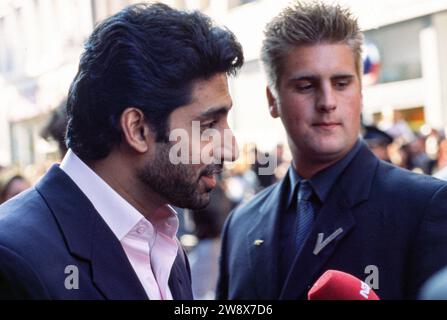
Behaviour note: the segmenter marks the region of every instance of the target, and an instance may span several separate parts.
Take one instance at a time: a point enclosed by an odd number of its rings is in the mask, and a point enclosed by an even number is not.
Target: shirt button
[[[137,230],[138,235],[139,234],[143,234],[145,230],[145,228],[143,227],[138,227]]]

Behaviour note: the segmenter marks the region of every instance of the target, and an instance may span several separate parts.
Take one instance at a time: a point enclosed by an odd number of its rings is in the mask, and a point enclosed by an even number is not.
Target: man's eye
[[[347,80],[342,80],[344,81],[339,81],[335,82],[334,86],[335,86],[336,89],[342,89],[346,88],[349,84],[350,82]]]
[[[213,121],[211,122],[205,123],[201,126],[202,130],[204,130],[214,128],[217,123],[217,121]]]
[[[298,92],[305,92],[310,90],[313,89],[314,85],[311,83],[305,82],[307,83],[297,84],[295,87]]]

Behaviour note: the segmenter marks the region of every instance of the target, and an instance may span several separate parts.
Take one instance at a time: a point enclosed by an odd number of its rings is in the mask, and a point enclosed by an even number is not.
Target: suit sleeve
[[[437,190],[431,198],[424,214],[419,230],[415,236],[416,238],[412,252],[408,273],[407,293],[410,295],[405,298],[412,299],[416,299],[419,295],[420,288],[429,277],[447,265],[447,184]]]
[[[20,300],[43,299],[48,299],[50,298],[42,283],[27,262],[21,257],[10,249],[0,245],[0,300]]]

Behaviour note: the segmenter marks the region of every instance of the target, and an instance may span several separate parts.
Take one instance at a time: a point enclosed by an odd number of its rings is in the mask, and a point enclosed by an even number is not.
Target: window
[[[419,78],[422,76],[421,65],[421,59],[419,34],[426,24],[426,19],[422,18],[411,20],[383,27],[373,30],[365,31],[365,42],[373,45],[378,49],[380,57],[380,69],[377,82],[382,83],[412,79]]]
[[[229,7],[230,9],[233,8],[249,3],[257,1],[258,0],[229,0],[228,3],[229,3]]]

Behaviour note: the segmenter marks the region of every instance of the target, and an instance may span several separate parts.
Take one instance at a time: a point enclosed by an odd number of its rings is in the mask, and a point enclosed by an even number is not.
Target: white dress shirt
[[[132,266],[150,300],[172,300],[172,295],[168,285],[168,281],[172,266],[177,255],[178,243],[176,238],[179,222],[177,214],[173,208],[168,205],[158,208],[153,215],[152,223],[147,219],[91,169],[70,149],[62,161],[60,167],[76,184],[87,197],[120,242]]]

